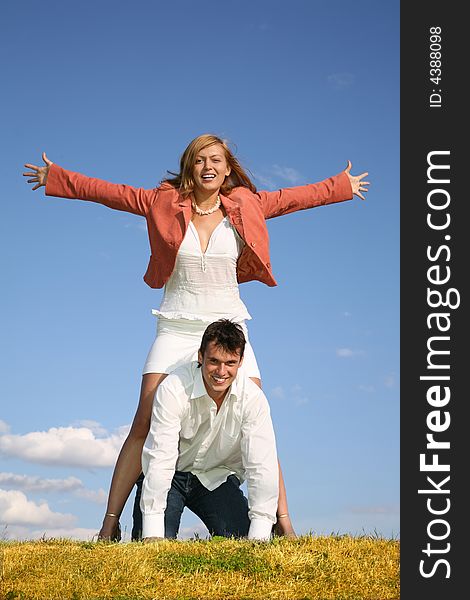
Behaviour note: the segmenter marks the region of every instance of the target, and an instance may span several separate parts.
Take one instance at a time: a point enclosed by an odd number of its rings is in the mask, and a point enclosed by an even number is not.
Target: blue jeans
[[[230,475],[226,481],[214,490],[210,491],[202,485],[196,476],[189,472],[176,471],[167,498],[167,506],[165,512],[165,538],[176,538],[184,508],[188,508],[199,517],[206,526],[210,534],[228,537],[245,537],[248,533],[250,522],[248,515],[248,505],[247,500],[240,488],[240,482],[235,475]],[[138,493],[140,502],[140,494],[138,489],[134,506],[134,526],[132,532],[132,539],[141,539],[141,513],[140,522],[136,522],[136,503],[138,507],[137,495]]]

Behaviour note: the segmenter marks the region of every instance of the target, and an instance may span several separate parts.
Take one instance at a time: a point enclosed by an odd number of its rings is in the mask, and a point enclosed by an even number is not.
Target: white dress
[[[217,226],[211,234],[206,251],[202,252],[197,231],[191,220],[178,252],[174,270],[164,289],[164,295],[159,309],[151,312],[157,316],[157,334],[144,366],[143,373],[169,373],[180,365],[197,359],[197,354],[204,331],[209,323],[222,318],[230,319],[240,324],[244,330],[247,341],[242,369],[251,377],[260,377],[256,359],[248,339],[248,334],[245,321],[252,319],[240,297],[236,273],[237,260],[245,244],[226,216]]]

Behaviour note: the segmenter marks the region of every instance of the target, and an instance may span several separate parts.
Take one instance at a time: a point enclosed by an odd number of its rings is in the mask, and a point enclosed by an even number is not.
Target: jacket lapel
[[[177,202],[176,200],[177,212],[176,210],[177,217],[181,212],[183,217],[185,228],[185,232],[188,227],[191,216],[191,200],[190,196],[183,197],[182,195],[178,193]]]
[[[242,239],[245,239],[243,222],[242,215],[239,203],[233,200],[226,196],[220,195],[221,202],[225,210],[230,221],[240,235]]]

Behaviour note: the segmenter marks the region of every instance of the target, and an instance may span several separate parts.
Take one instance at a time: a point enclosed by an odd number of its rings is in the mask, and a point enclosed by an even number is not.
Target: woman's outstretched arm
[[[50,161],[43,151],[42,157],[45,163],[44,167],[28,163],[24,166],[31,170],[22,174],[28,178],[28,183],[36,184],[31,189],[35,190],[42,186],[46,186],[45,195],[64,198],[85,200],[95,202],[106,206],[112,209],[129,212],[142,216],[146,216],[152,203],[156,200],[158,193],[158,188],[149,190],[122,184],[116,184],[101,179],[89,177],[82,174],[64,169]]]
[[[349,160],[346,169],[337,175],[316,183],[282,189],[275,191],[259,191],[257,195],[260,201],[264,215],[266,219],[277,217],[297,211],[350,200],[356,195],[365,201],[363,193],[367,192],[369,183],[361,179],[369,174],[365,172],[357,176],[351,175],[350,171],[352,166]]]

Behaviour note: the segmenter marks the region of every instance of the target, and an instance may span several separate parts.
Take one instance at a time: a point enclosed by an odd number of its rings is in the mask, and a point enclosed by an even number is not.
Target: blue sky
[[[114,462],[137,405],[142,367],[156,329],[151,309],[158,307],[162,291],[149,289],[143,282],[149,251],[144,221],[138,217],[88,203],[45,197],[43,188],[33,193],[22,176],[24,162],[40,163],[41,152],[63,167],[116,182],[151,188],[170,170],[176,170],[181,153],[192,138],[207,131],[227,138],[260,189],[274,189],[321,180],[343,170],[350,158],[354,175],[369,170],[370,190],[366,199],[301,212],[269,221],[273,271],[279,285],[273,289],[256,282],[241,285],[241,295],[253,318],[248,327],[272,411],[293,523],[297,532],[399,535],[399,1],[334,1],[179,2],[53,1],[37,2],[5,3],[0,31],[3,110],[1,114],[3,218],[1,225],[2,294],[1,301],[0,521],[7,537],[68,536],[88,539],[99,530]],[[190,512],[183,517],[182,536],[206,531]],[[121,518],[127,536],[131,526],[131,500]]]

